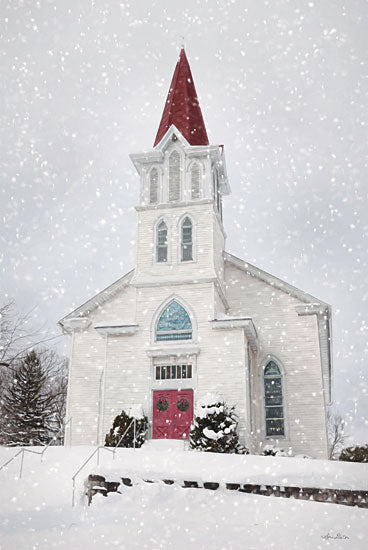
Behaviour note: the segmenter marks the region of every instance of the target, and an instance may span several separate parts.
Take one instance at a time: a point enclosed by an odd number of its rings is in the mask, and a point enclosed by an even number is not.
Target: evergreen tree
[[[339,459],[340,461],[368,463],[368,444],[359,446],[360,445],[344,448],[341,453]]]
[[[25,357],[15,368],[13,372],[13,378],[5,392],[2,405],[2,439],[8,446],[42,445],[47,444],[52,435],[53,428],[53,404],[56,396],[50,392],[48,386],[48,373],[42,367],[39,355],[34,351],[30,351]]]
[[[243,454],[247,453],[247,449],[239,444],[239,439],[237,430],[238,422],[234,407],[230,408],[227,406],[223,399],[216,395],[208,394],[198,402],[195,413],[195,418],[190,433],[190,443],[191,447],[198,450],[207,452],[228,453],[239,453]]]
[[[135,447],[138,448],[142,446],[145,440],[148,424],[148,419],[144,414],[140,406],[136,406],[128,413],[123,410],[114,420],[113,425],[109,432],[105,438],[105,446],[111,447],[115,447],[119,443],[119,448],[120,447],[126,447],[130,448],[134,447],[134,428],[133,423],[128,430],[128,428],[133,419],[136,418],[136,432],[135,430],[136,440]],[[124,433],[126,434],[120,443],[119,442],[120,440]]]

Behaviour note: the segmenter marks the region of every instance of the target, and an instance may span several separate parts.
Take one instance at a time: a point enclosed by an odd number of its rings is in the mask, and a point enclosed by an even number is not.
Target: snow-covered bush
[[[344,448],[341,453],[339,459],[340,461],[359,462],[368,463],[368,444],[361,446],[355,446]]]
[[[193,449],[208,452],[247,454],[248,450],[239,443],[239,438],[237,429],[238,425],[238,420],[233,407],[229,408],[221,397],[215,394],[206,394],[196,405],[194,422],[190,431],[190,444]]]
[[[290,449],[287,453],[284,449],[271,445],[265,445],[263,449],[261,454],[263,455],[261,456],[272,456],[283,457],[292,456],[292,453]]]
[[[113,425],[110,431],[106,436],[105,441],[105,446],[114,447],[119,444],[119,447],[134,447],[134,426],[133,419],[136,419],[136,440],[135,447],[138,448],[142,446],[145,440],[148,426],[148,421],[147,416],[145,416],[141,405],[133,405],[127,412],[123,410],[121,414],[114,419]],[[121,442],[119,441],[127,429],[127,432]]]

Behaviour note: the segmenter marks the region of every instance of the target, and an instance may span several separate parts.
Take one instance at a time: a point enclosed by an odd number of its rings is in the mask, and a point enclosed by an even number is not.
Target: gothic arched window
[[[189,261],[193,260],[193,230],[192,223],[189,217],[186,217],[183,221],[181,227],[181,261]]]
[[[180,201],[180,182],[181,178],[180,169],[181,171],[180,162],[180,156],[177,151],[173,151],[169,158],[169,202],[176,201]]]
[[[198,199],[200,196],[200,180],[201,172],[200,167],[198,162],[196,162],[192,165],[191,172],[191,198],[194,199]]]
[[[266,436],[276,437],[285,435],[284,417],[283,394],[282,375],[279,367],[275,361],[271,360],[265,365],[263,374],[264,382],[265,410]]]
[[[156,261],[159,263],[167,262],[168,256],[168,232],[166,223],[162,220],[157,226],[156,243]]]
[[[192,324],[189,315],[182,305],[180,305],[175,299],[168,304],[159,317],[156,328],[156,341],[171,340],[185,340],[192,339]]]
[[[156,168],[153,168],[150,173],[150,181],[149,198],[149,202],[152,204],[156,204],[158,201],[158,172]]]

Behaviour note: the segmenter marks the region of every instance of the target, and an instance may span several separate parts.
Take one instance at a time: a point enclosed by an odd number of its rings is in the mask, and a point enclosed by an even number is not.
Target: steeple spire
[[[184,48],[182,48],[180,54],[175,70],[159,127],[154,144],[154,148],[159,143],[172,124],[176,127],[191,145],[208,145],[208,138],[191,72]]]

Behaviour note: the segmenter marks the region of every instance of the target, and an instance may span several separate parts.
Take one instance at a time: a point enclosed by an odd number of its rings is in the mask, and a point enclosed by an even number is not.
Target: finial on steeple
[[[173,124],[185,138],[190,145],[207,145],[209,144],[206,130],[201,111],[190,68],[185,52],[184,47],[182,47],[172,80],[159,127],[154,144],[154,147],[158,144]]]
[[[185,37],[182,35],[179,36],[180,40],[180,49],[185,49]]]

